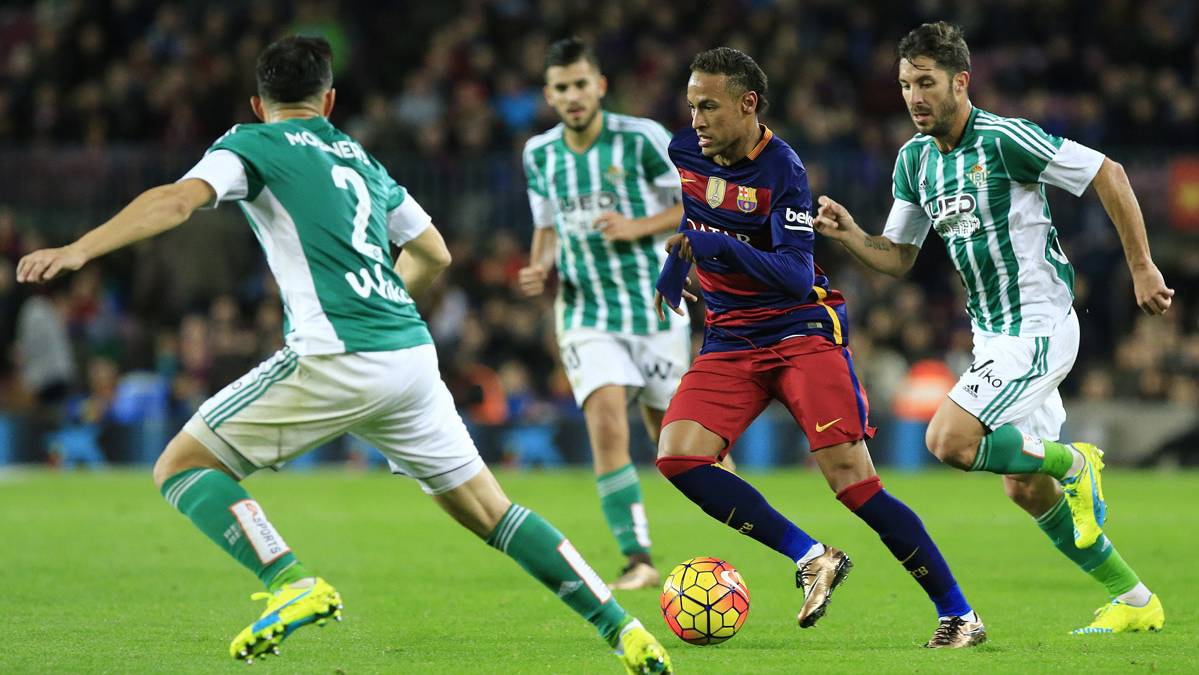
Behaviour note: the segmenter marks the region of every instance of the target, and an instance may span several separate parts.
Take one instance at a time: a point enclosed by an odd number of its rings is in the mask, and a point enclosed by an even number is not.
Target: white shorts
[[[1066,414],[1057,388],[1069,373],[1075,361],[1079,345],[1079,326],[1076,314],[1072,310],[1047,337],[1021,337],[1002,335],[975,335],[972,364],[949,393],[950,399],[979,419],[987,428],[993,430],[1004,424],[1011,424],[1024,433],[1041,439],[1058,440]]]
[[[348,432],[381,450],[394,472],[415,478],[427,494],[438,494],[451,490],[477,475],[484,465],[439,374],[434,345],[425,345],[394,351],[299,356],[286,347],[203,403],[183,428],[241,478],[263,467],[273,467]]]
[[[615,333],[589,328],[569,329],[558,336],[561,358],[577,404],[581,407],[589,395],[602,386],[620,385],[640,388],[638,401],[651,408],[665,410],[690,362],[691,344],[690,325],[688,321],[671,316],[672,324],[670,330],[643,336]]]

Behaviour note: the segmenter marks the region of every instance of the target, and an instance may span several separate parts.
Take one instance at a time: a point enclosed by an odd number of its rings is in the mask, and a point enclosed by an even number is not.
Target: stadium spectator
[[[997,0],[980,9],[929,2],[906,8],[822,0],[800,3],[726,3],[698,13],[680,5],[614,0],[598,11],[578,4],[531,1],[455,0],[404,6],[309,2],[153,3],[142,0],[49,3],[15,0],[0,7],[0,255],[14,263],[31,237],[66,242],[80,223],[100,220],[148,181],[181,175],[230,119],[248,122],[254,57],[269,40],[292,28],[318,31],[337,42],[338,123],[344,122],[446,228],[455,263],[444,285],[420,303],[440,344],[460,362],[464,373],[477,364],[497,372],[512,358],[524,365],[534,397],[555,402],[552,312],[514,294],[509,283],[529,223],[518,152],[528,134],[556,123],[540,96],[544,48],[555,39],[577,31],[594,44],[613,84],[607,102],[615,111],[652,117],[678,129],[688,121],[678,94],[690,54],[719,43],[745,48],[771,73],[777,107],[766,121],[802,151],[815,192],[835,191],[862,208],[863,220],[882,222],[895,149],[912,135],[894,80],[896,27],[947,17],[965,25],[977,75],[992,84],[975,103],[989,111],[1041,120],[1047,129],[1101,149],[1144,146],[1125,162],[1155,237],[1169,236],[1164,156],[1199,151],[1199,7],[1189,1],[1028,3],[1024,0]],[[180,261],[179,251],[252,250],[251,234],[234,212],[217,212],[180,243],[157,242],[103,263],[104,286],[84,281],[71,290],[70,335],[77,373],[97,353],[112,359],[123,373],[142,368],[168,373],[180,411],[223,385],[220,342],[236,333],[239,358],[260,358],[280,344],[278,293],[262,283],[264,261],[248,255],[217,268]],[[1051,203],[1078,273],[1076,305],[1085,334],[1075,375],[1062,393],[1088,398],[1104,392],[1193,405],[1199,373],[1199,304],[1181,296],[1165,322],[1149,335],[1126,308],[1130,291],[1111,269],[1123,261],[1097,201]],[[832,246],[818,251],[853,304],[854,352],[876,410],[888,411],[901,376],[926,351],[945,353],[955,373],[969,360],[969,334],[944,251],[930,246],[914,283],[889,286],[862,272]],[[1199,249],[1176,245],[1162,270],[1180,290],[1199,287]],[[22,291],[0,283],[0,354],[11,359]],[[0,376],[0,401],[13,401],[20,386]],[[211,316],[216,296],[237,315]]]

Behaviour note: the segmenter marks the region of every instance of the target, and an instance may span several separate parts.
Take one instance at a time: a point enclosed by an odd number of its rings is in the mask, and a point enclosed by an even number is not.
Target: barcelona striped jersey
[[[679,230],[687,235],[696,258],[700,285],[707,307],[703,353],[768,347],[792,336],[824,336],[835,344],[845,344],[848,336],[845,303],[840,293],[830,288],[828,278],[813,260],[812,200],[804,166],[794,150],[763,125],[761,139],[748,156],[730,166],[721,166],[701,153],[696,132],[689,128],[673,136],[668,153],[678,170],[682,182],[684,218]],[[668,299],[674,300],[666,289],[680,284],[689,267],[672,254],[661,272],[658,287]]]

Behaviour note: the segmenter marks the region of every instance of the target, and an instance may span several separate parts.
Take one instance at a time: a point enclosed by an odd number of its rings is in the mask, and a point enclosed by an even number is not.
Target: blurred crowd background
[[[455,263],[437,289],[419,302],[438,342],[443,372],[488,458],[547,465],[586,459],[586,437],[556,357],[549,297],[526,299],[515,293],[515,273],[525,263],[531,227],[518,155],[525,139],[557,123],[541,96],[544,49],[557,38],[576,33],[594,44],[611,87],[605,107],[680,128],[689,123],[683,93],[690,58],[703,49],[725,43],[755,56],[770,78],[769,126],[792,144],[808,166],[814,194],[828,193],[851,206],[864,227],[879,229],[890,204],[890,174],[896,150],[913,132],[896,85],[895,43],[920,22],[947,18],[965,26],[973,57],[972,101],[986,110],[1035,120],[1047,130],[1097,148],[1126,165],[1146,218],[1156,260],[1177,294],[1167,316],[1151,319],[1138,315],[1117,234],[1093,194],[1080,199],[1051,190],[1054,219],[1078,273],[1076,295],[1083,335],[1079,360],[1062,393],[1071,401],[1071,431],[1122,445],[1126,461],[1196,462],[1199,387],[1199,76],[1196,3],[1186,0],[917,2],[754,1],[689,5],[642,1],[483,0],[409,3],[242,1],[8,0],[0,12],[0,462],[148,461],[202,400],[281,346],[280,300],[252,234],[234,207],[205,212],[177,231],[101,260],[46,288],[15,286],[12,267],[25,251],[66,242],[102,221],[145,187],[177,179],[232,123],[249,122],[255,55],[273,39],[288,33],[320,33],[334,44],[337,102],[332,121],[361,141],[426,208],[450,241]],[[851,341],[881,434],[873,449],[881,458],[906,467],[924,462],[918,432],[957,373],[970,363],[970,334],[959,283],[937,238],[930,238],[912,276],[902,281],[864,272],[838,249],[821,243],[817,259],[851,303]],[[804,444],[793,424],[773,411],[741,443],[749,467],[802,460]],[[371,452],[348,441],[323,449],[320,458],[372,462]],[[1130,415],[1153,422],[1134,434],[1122,423]],[[643,438],[635,451],[640,460],[651,456]]]

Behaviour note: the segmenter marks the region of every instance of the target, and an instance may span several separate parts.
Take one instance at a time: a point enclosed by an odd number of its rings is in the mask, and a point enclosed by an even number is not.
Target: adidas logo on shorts
[[[977,398],[979,390],[979,385],[975,384],[971,384],[964,387],[965,391],[973,397]]]

